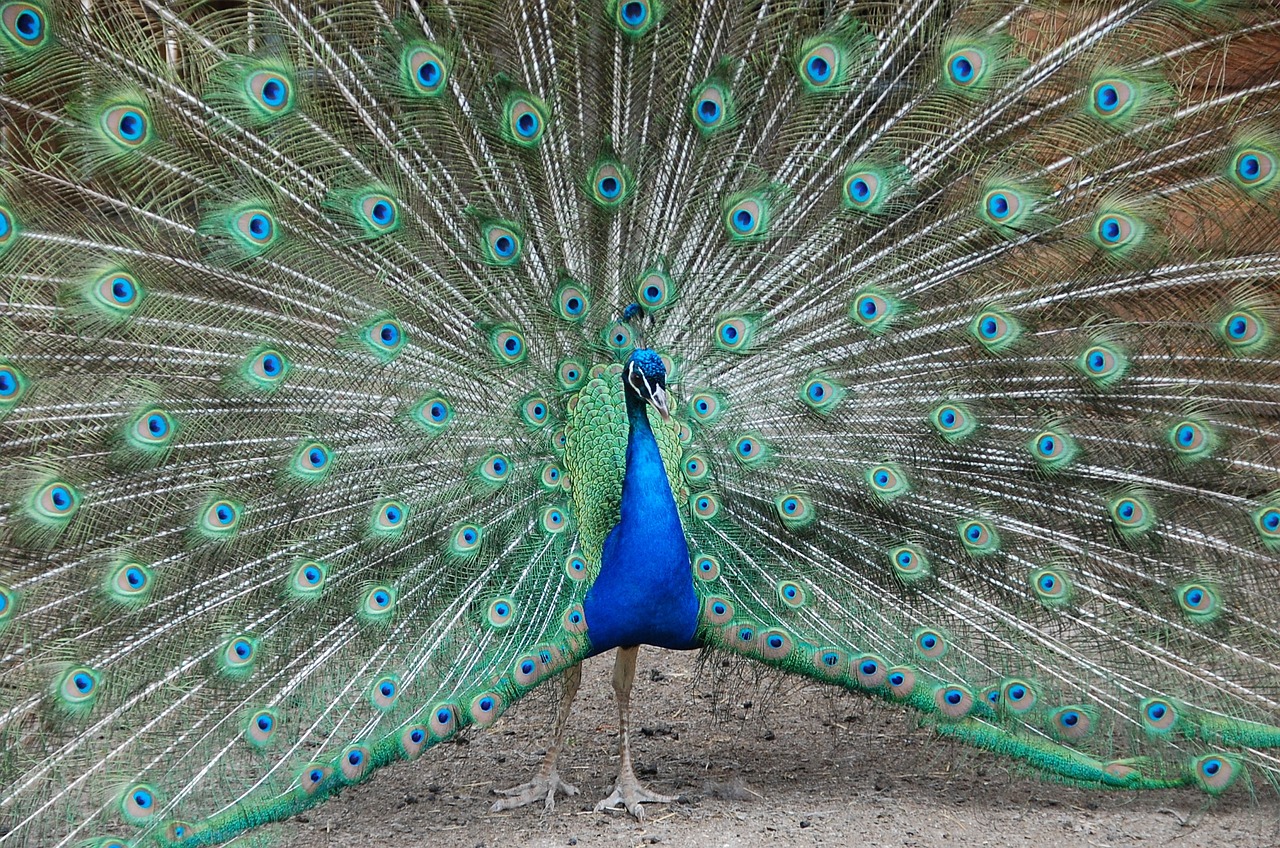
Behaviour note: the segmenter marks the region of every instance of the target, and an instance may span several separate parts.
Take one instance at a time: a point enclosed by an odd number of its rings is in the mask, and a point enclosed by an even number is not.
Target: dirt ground
[[[711,848],[758,846],[1143,846],[1239,848],[1280,845],[1280,802],[1268,788],[1254,798],[1245,787],[1212,802],[1195,790],[1140,793],[1085,791],[1057,786],[1011,771],[1007,761],[936,738],[899,709],[820,686],[769,677],[758,681],[749,667],[699,665],[697,654],[642,649],[633,702],[637,770],[656,792],[681,796],[673,805],[649,805],[644,825],[620,813],[593,813],[593,804],[610,791],[616,765],[616,712],[609,682],[612,654],[588,662],[559,771],[581,791],[548,813],[538,806],[490,814],[491,790],[524,782],[535,771],[547,743],[558,685],[549,683],[510,710],[496,726],[427,752],[419,761],[395,766],[276,830],[279,848],[349,848],[374,845],[401,848],[496,848],[500,846],[703,846]]]

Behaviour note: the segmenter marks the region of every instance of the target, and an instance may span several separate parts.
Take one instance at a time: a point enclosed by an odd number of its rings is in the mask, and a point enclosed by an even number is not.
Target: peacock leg
[[[612,793],[596,805],[595,810],[616,809],[620,806],[639,821],[644,821],[644,810],[641,803],[671,803],[676,797],[656,794],[640,784],[634,773],[629,747],[629,719],[630,695],[635,673],[638,653],[638,646],[617,649],[613,678],[613,684],[619,711],[619,741],[620,763],[619,774]]]
[[[564,672],[562,678],[562,695],[558,708],[555,735],[538,771],[529,782],[504,790],[494,790],[496,794],[508,796],[495,802],[491,808],[492,813],[528,805],[541,800],[547,811],[554,810],[556,792],[569,796],[577,794],[577,788],[561,779],[556,768],[557,757],[562,749],[571,706],[575,698],[580,685],[582,668],[579,662]]]

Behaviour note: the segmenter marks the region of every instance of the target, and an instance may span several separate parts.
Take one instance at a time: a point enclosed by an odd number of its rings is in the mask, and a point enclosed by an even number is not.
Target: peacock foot
[[[508,789],[494,790],[496,794],[507,796],[495,802],[490,809],[491,812],[499,812],[529,805],[541,800],[547,812],[554,810],[556,793],[560,793],[568,797],[578,793],[578,789],[560,778],[557,772],[554,768],[546,772],[541,771],[528,782]]]
[[[643,822],[646,817],[642,803],[670,803],[676,800],[677,796],[669,796],[656,793],[643,786],[629,769],[619,775],[612,793],[595,805],[595,812],[623,809],[637,820]]]

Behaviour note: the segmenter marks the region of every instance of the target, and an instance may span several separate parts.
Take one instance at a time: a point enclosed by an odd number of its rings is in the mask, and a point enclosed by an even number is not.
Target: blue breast
[[[676,505],[643,403],[627,396],[630,429],[619,521],[606,538],[599,575],[585,597],[584,608],[592,655],[617,647],[645,644],[675,649],[699,648],[695,638],[699,604],[694,590],[689,554]]]

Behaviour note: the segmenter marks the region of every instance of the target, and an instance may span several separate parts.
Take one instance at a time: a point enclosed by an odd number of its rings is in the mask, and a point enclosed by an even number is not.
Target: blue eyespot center
[[[145,120],[138,112],[132,111],[126,111],[121,116],[118,124],[119,132],[126,140],[135,141],[141,138],[145,130]]]
[[[516,128],[518,133],[523,137],[527,138],[531,137],[536,133],[539,123],[537,116],[533,113],[527,111],[520,115],[516,121]]]
[[[168,431],[168,424],[164,416],[157,414],[153,414],[147,417],[146,425],[148,430],[153,436],[158,437],[162,436]]]
[[[952,75],[955,80],[962,83],[970,81],[972,79],[974,72],[973,64],[969,59],[962,55],[954,57],[950,66]]]
[[[111,289],[113,299],[122,304],[126,304],[133,299],[135,289],[131,282],[125,278],[121,277],[117,277],[113,279]]]
[[[621,184],[617,178],[612,176],[606,176],[599,181],[599,188],[601,195],[608,199],[612,199],[618,196],[621,190]]]
[[[631,26],[637,26],[643,23],[647,17],[648,13],[646,6],[640,2],[629,2],[623,5],[621,12],[622,18],[625,23]]]
[[[506,235],[502,235],[495,239],[493,244],[495,252],[500,256],[504,258],[510,257],[514,253],[515,247],[514,239]]]
[[[823,83],[827,81],[831,74],[831,67],[829,62],[822,56],[812,56],[808,61],[806,65],[806,72],[812,82]]]
[[[1148,707],[1148,717],[1154,721],[1159,721],[1165,716],[1167,711],[1165,706],[1162,704],[1156,703],[1158,704],[1153,704]]]
[[[263,372],[268,376],[274,376],[280,372],[282,365],[280,358],[275,355],[268,355],[263,358],[261,363]]]
[[[1060,720],[1063,725],[1069,727],[1074,727],[1080,722],[1080,714],[1074,711],[1068,711],[1062,715]]]
[[[384,511],[384,515],[388,523],[395,524],[401,520],[402,514],[400,509],[395,506],[388,506]],[[381,594],[376,597],[385,597],[385,594]],[[381,603],[384,601],[378,601]]]
[[[1254,154],[1245,154],[1239,158],[1238,165],[1239,175],[1247,180],[1253,180],[1257,178],[1261,171],[1261,164],[1258,157]]]
[[[441,75],[441,70],[439,65],[434,61],[427,61],[418,67],[417,75],[420,82],[426,87],[430,88],[435,86],[439,82]]]
[[[867,201],[871,196],[871,188],[865,179],[860,177],[851,181],[849,190],[852,198],[856,201],[861,203]]]
[[[389,346],[393,345],[398,341],[399,335],[399,330],[394,324],[386,323],[381,326],[379,333],[379,337],[383,343]]]
[[[991,215],[998,219],[1002,219],[1008,216],[1010,208],[1010,204],[1007,196],[1001,193],[996,193],[991,196],[988,201],[988,209]]]
[[[741,232],[747,232],[752,228],[754,221],[754,216],[748,211],[744,209],[740,209],[734,213],[732,220],[735,228]]]
[[[702,99],[698,105],[698,113],[700,118],[703,122],[708,124],[716,122],[720,118],[721,109],[720,105],[715,101],[710,99]]]
[[[859,314],[868,319],[874,318],[879,312],[878,306],[874,298],[868,297],[864,297],[859,301],[858,308]]]
[[[93,687],[93,678],[89,675],[82,672],[73,675],[73,684],[78,691],[82,693],[88,693]]]
[[[1111,111],[1115,108],[1119,101],[1119,95],[1114,85],[1107,84],[1100,87],[1097,92],[1097,105],[1104,111]]]
[[[425,735],[423,731],[419,729],[414,729],[410,734],[410,740],[416,744],[424,741]]]
[[[273,723],[271,717],[267,715],[262,715],[257,718],[256,724],[259,729],[265,732],[270,730]]]
[[[261,89],[263,100],[268,106],[276,107],[280,105],[284,102],[286,92],[286,88],[283,82],[279,79],[273,77],[265,82]]]
[[[251,217],[248,227],[250,233],[252,237],[258,240],[265,240],[271,234],[271,225],[267,217],[261,214],[256,214]]]
[[[20,36],[24,39],[30,41],[34,40],[39,37],[42,30],[42,24],[40,16],[30,10],[24,10],[15,18],[15,27]]]
[[[951,689],[946,692],[944,697],[948,704],[955,706],[961,703],[963,699],[963,695],[959,690]]]

